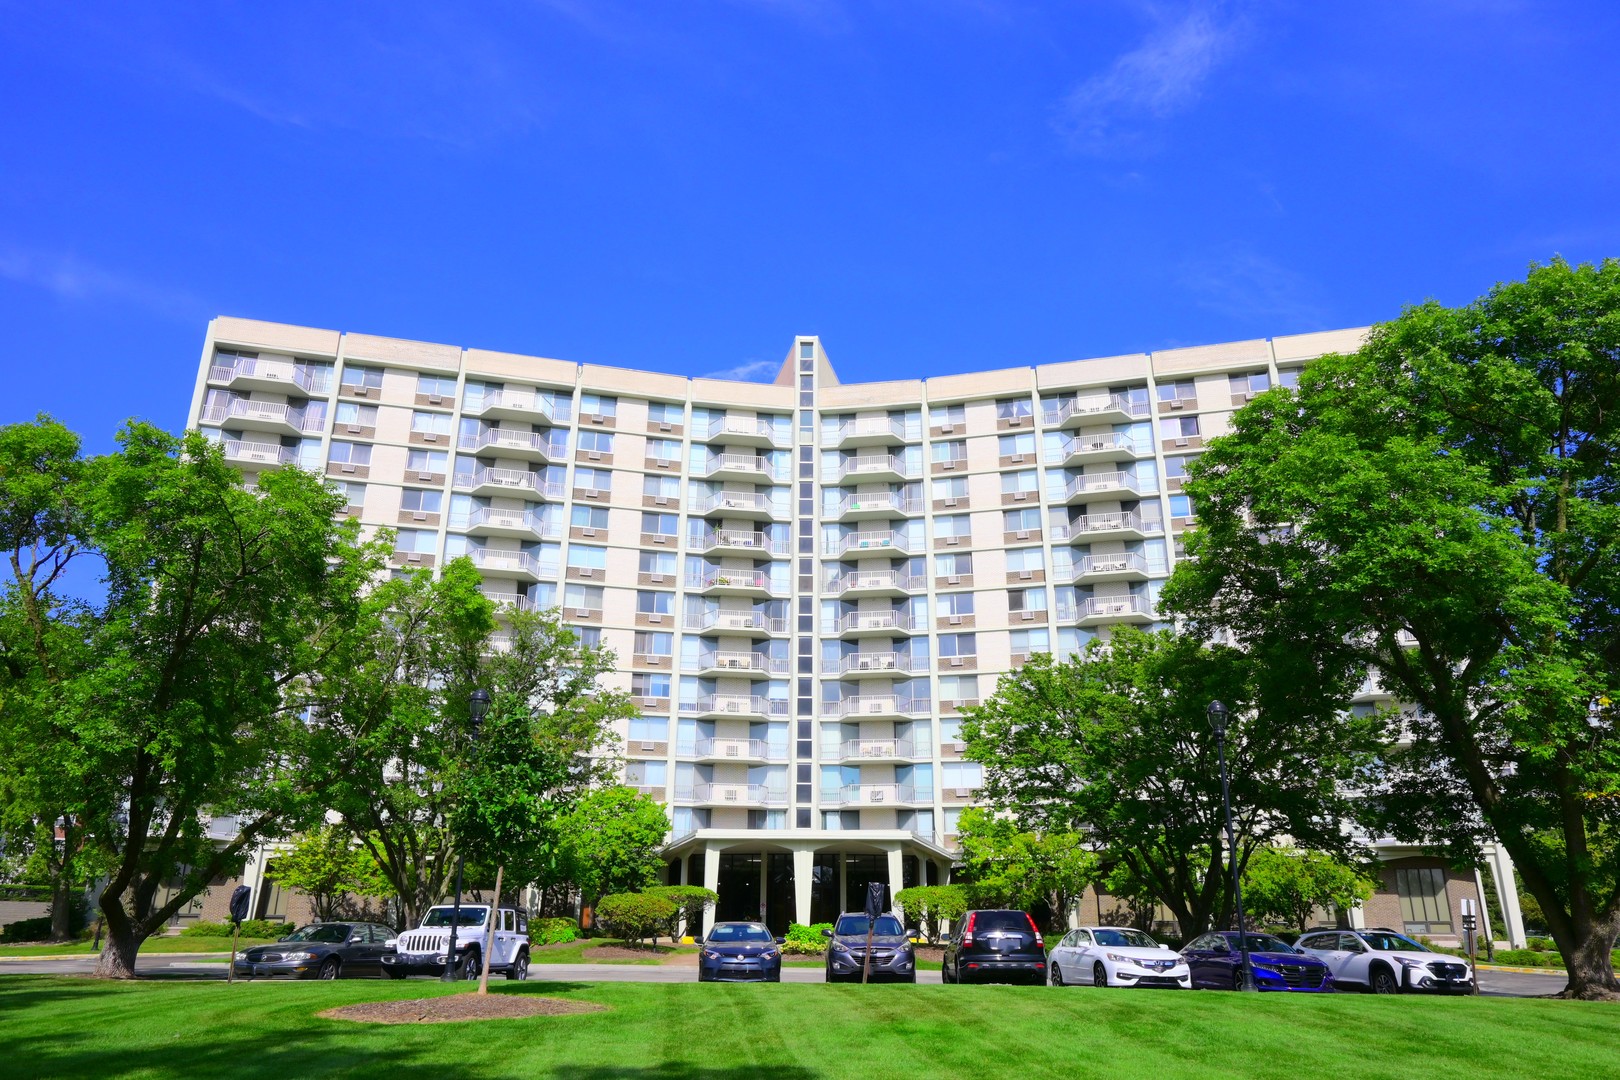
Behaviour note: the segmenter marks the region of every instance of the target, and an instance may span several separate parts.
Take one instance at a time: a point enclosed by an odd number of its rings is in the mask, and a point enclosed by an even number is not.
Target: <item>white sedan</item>
[[[1086,985],[1113,987],[1138,986],[1191,989],[1191,976],[1187,964],[1176,952],[1158,943],[1145,933],[1131,928],[1109,927],[1082,927],[1069,931],[1051,953],[1048,961],[1052,985]]]

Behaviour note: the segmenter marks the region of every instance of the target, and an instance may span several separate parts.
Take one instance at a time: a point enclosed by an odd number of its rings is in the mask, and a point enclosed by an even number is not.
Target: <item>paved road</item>
[[[550,964],[531,967],[531,979],[539,981],[680,983],[696,980],[695,968],[689,965],[677,966],[583,964],[577,965]],[[1481,989],[1486,996],[1534,997],[1553,994],[1564,988],[1563,974],[1525,973],[1484,970],[1480,972]],[[171,954],[139,957],[137,968],[139,974],[160,977],[224,979],[224,964],[199,962],[198,957]],[[0,976],[11,974],[89,974],[94,966],[93,955],[81,959],[22,961],[0,961]],[[783,970],[783,981],[797,983],[818,983],[824,981],[821,969],[788,967]],[[921,971],[918,978],[921,984],[939,984],[940,978],[938,971]]]

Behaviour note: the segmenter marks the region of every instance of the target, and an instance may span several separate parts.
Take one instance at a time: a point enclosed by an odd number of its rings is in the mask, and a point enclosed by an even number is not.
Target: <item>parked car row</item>
[[[237,951],[231,959],[235,975],[247,978],[286,976],[327,980],[366,975],[401,979],[414,974],[440,976],[451,964],[459,978],[478,978],[487,953],[490,971],[512,980],[526,980],[529,966],[529,944],[526,913],[508,907],[498,910],[493,934],[489,934],[490,907],[486,904],[461,904],[459,911],[452,905],[434,906],[425,914],[420,927],[398,934],[387,926],[366,922],[320,922],[301,927],[274,943]],[[449,955],[449,931],[453,922],[458,935],[454,958]]]

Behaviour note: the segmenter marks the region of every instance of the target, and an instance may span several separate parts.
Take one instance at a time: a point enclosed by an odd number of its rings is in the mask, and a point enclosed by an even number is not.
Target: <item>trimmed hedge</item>
[[[691,885],[651,886],[643,890],[645,894],[664,898],[676,905],[676,910],[663,931],[673,942],[677,942],[680,934],[680,924],[684,916],[687,934],[695,936],[700,932],[705,909],[718,903],[718,897],[715,892],[704,887]]]
[[[267,939],[277,939],[297,928],[283,921],[261,920],[246,920],[241,924],[240,935],[244,938]],[[186,926],[180,936],[189,937],[230,938],[232,934],[231,924],[227,922],[209,922],[199,921]]]
[[[544,918],[531,921],[528,927],[532,946],[542,946],[572,942],[580,936],[577,923],[572,918]]]
[[[807,925],[794,923],[789,926],[782,952],[792,955],[819,955],[825,952],[828,940],[822,935],[822,931],[833,929],[833,923],[822,923]]]
[[[51,917],[47,915],[15,921],[0,928],[0,943],[10,944],[46,941],[51,940]],[[74,940],[84,936],[85,922],[76,906],[70,913],[70,930]]]
[[[677,905],[664,897],[642,893],[625,893],[602,896],[595,908],[595,921],[612,935],[621,938],[627,942],[636,942],[659,933],[678,910]]]

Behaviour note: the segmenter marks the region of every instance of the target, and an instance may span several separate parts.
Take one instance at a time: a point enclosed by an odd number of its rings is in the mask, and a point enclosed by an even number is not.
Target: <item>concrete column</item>
[[[1474,871],[1474,875],[1479,915],[1478,930],[1478,937],[1480,942],[1492,941],[1496,940],[1493,930],[1492,914],[1489,906],[1486,901],[1482,875],[1481,871],[1477,866]]]
[[[720,851],[711,845],[704,845],[704,878],[703,887],[718,893],[719,864]],[[717,905],[705,907],[703,919],[703,935],[706,939],[716,921]]]
[[[766,912],[769,882],[769,873],[771,854],[763,851],[760,855],[760,876],[758,894],[759,917],[762,922],[766,917]]]
[[[804,925],[809,925],[811,920],[813,875],[814,869],[814,850],[806,848],[793,850],[793,865],[795,900],[795,922]]]
[[[900,912],[899,905],[893,901],[893,896],[904,887],[903,882],[903,854],[901,846],[897,844],[888,850],[888,879],[890,890],[891,908],[898,916]]]
[[[1487,851],[1489,865],[1499,901],[1505,934],[1511,948],[1519,949],[1526,947],[1526,938],[1512,861],[1505,849],[1499,844],[1492,844]]]
[[[843,852],[839,850],[836,854],[838,873],[838,901],[836,908],[838,912],[843,912],[847,897],[847,871],[846,858]]]

